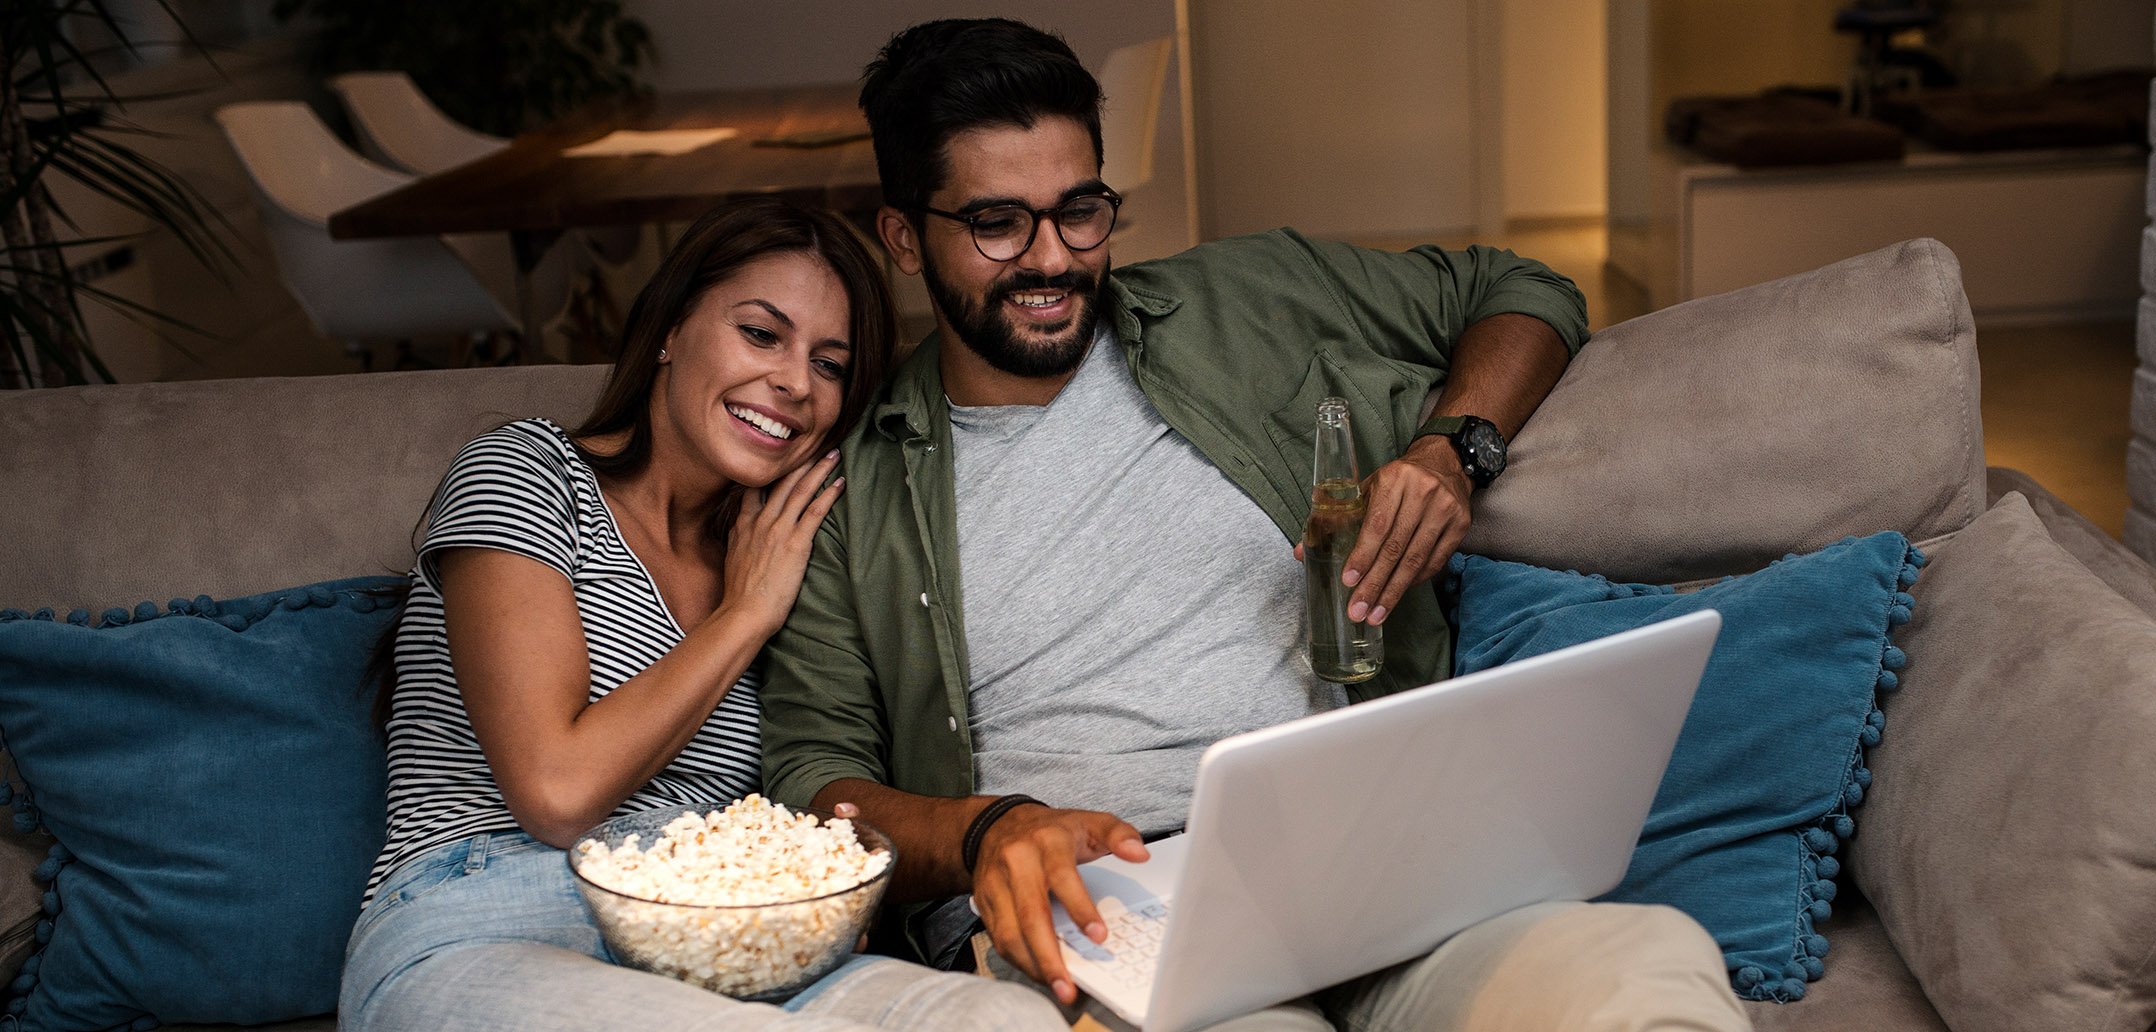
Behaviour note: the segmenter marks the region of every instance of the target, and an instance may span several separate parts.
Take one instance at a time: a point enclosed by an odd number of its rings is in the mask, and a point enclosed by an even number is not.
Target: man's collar
[[[943,417],[947,411],[940,368],[941,332],[939,328],[930,332],[896,371],[884,399],[873,408],[870,417],[873,426],[888,439],[899,442],[926,437],[931,420]]]
[[[1108,284],[1108,313],[1115,321],[1115,330],[1127,349],[1136,352],[1143,352],[1143,328],[1141,318],[1164,318],[1182,305],[1181,299],[1153,292],[1131,284],[1112,272]]]
[[[870,418],[874,427],[889,439],[897,442],[927,437],[934,422],[948,417],[948,405],[940,371],[940,350],[945,345],[940,329],[930,332],[896,372],[885,400],[873,408]],[[1108,277],[1103,316],[1112,320],[1116,335],[1127,352],[1138,356],[1143,350],[1143,319],[1164,317],[1179,308],[1182,300],[1132,287],[1114,271]]]

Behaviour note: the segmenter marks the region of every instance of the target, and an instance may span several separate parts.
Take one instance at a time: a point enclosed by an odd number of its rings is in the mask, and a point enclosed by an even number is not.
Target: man
[[[899,269],[927,279],[939,323],[845,447],[847,492],[821,530],[795,611],[771,647],[764,697],[767,790],[787,804],[852,805],[895,840],[900,858],[893,899],[925,902],[906,922],[914,947],[949,966],[980,921],[1000,955],[1067,1004],[1076,999],[1049,920],[1052,897],[1096,940],[1106,933],[1075,866],[1109,853],[1142,861],[1145,838],[1182,825],[1200,752],[1221,737],[1436,680],[1450,672],[1449,630],[1428,581],[1466,533],[1471,492],[1502,469],[1490,435],[1516,433],[1586,338],[1583,301],[1570,282],[1538,264],[1498,251],[1376,253],[1279,232],[1209,244],[1170,258],[1111,272],[1107,239],[1120,200],[1100,178],[1099,88],[1060,40],[1012,21],[930,22],[897,35],[869,68],[863,91],[886,200],[877,231]],[[1670,909],[1571,904],[1520,911],[1470,929],[1427,957],[1245,1020],[1254,1027],[1482,1027],[1493,1007],[1524,1027],[1744,1028],[1712,940]],[[1301,569],[1290,548],[1308,514],[1315,403],[1333,394],[1351,399],[1360,453],[1394,457],[1371,475],[1369,517],[1346,570],[1352,616],[1387,628],[1388,664],[1376,679],[1345,689],[1315,680],[1303,650]],[[1440,385],[1433,422],[1417,424],[1423,399]]]

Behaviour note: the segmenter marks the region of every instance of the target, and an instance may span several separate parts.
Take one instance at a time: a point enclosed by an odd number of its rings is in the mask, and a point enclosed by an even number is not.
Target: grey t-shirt
[[[1055,806],[1111,811],[1150,836],[1185,823],[1198,757],[1215,740],[1345,704],[1343,689],[1313,677],[1303,626],[1303,575],[1286,539],[1259,506],[1161,418],[1133,380],[1120,346],[1105,327],[1074,376],[1049,406],[951,407],[959,544],[978,792],[1025,792]]]

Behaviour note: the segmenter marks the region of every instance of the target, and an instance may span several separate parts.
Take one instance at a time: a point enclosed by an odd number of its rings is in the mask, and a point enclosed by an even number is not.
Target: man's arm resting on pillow
[[[1466,534],[1471,521],[1469,499],[1474,488],[1449,440],[1429,435],[1412,443],[1400,457],[1380,467],[1366,481],[1367,513],[1362,531],[1345,567],[1343,582],[1355,588],[1349,603],[1349,617],[1380,625],[1410,587],[1422,584],[1443,568]],[[1439,415],[1475,415],[1493,422],[1508,439],[1518,432],[1560,378],[1572,354],[1557,330],[1537,317],[1516,313],[1497,313],[1468,326],[1453,349],[1451,370],[1426,408]]]

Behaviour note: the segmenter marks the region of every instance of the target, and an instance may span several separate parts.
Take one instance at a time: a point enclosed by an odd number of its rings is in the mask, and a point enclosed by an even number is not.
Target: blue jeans
[[[781,1006],[740,1002],[678,981],[614,964],[575,886],[563,852],[520,833],[492,833],[437,847],[397,867],[358,919],[348,945],[339,1008],[341,1029],[469,1030],[476,1032],[553,1029],[680,1029],[788,1032],[854,1032],[869,1028],[912,1030],[1066,1030],[1053,1005],[1023,988],[968,975],[941,973],[888,958],[857,956]]]

